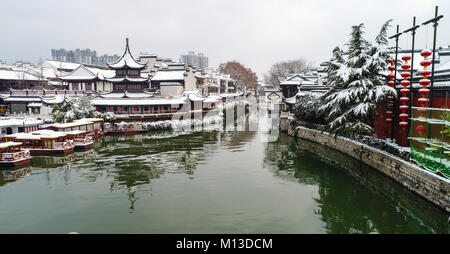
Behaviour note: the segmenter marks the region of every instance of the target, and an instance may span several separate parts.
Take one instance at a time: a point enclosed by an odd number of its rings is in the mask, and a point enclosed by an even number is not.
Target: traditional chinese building
[[[149,78],[141,76],[141,71],[146,68],[146,64],[142,64],[136,61],[132,55],[129,48],[129,41],[126,37],[126,43],[125,52],[119,60],[114,63],[108,65],[109,68],[115,70],[116,73],[114,77],[105,79],[113,84],[113,92],[143,92],[144,90],[149,88]]]

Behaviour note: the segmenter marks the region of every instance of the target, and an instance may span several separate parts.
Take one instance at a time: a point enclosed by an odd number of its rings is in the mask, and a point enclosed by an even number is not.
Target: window
[[[142,85],[140,84],[128,84],[128,90],[142,90]]]

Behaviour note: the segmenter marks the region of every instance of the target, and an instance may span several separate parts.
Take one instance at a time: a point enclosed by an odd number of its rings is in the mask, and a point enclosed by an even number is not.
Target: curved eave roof
[[[143,69],[145,68],[147,64],[141,64],[137,62],[130,52],[128,42],[126,45],[125,51],[121,58],[117,61],[116,62],[111,64],[107,64],[110,68],[115,69],[122,69],[126,67],[126,68],[133,69]]]
[[[94,80],[98,79],[98,76],[88,69],[82,65],[80,64],[77,68],[70,73],[65,75],[57,76],[57,79],[67,81],[77,81]]]
[[[127,77],[117,77],[104,79],[107,81],[113,83],[121,83],[125,81],[132,82],[142,82],[140,83],[148,82],[149,80],[144,78],[138,77],[137,78],[129,77],[125,76]]]

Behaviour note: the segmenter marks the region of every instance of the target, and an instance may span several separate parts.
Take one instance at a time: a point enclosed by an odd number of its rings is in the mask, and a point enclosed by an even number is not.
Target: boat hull
[[[88,150],[92,148],[93,148],[95,143],[93,141],[92,143],[86,144],[75,144],[75,149],[78,150]]]
[[[26,159],[22,159],[13,161],[0,161],[0,168],[3,167],[13,167],[25,165],[30,163],[31,159],[29,158],[24,158]]]
[[[31,155],[35,155],[50,154],[68,154],[73,152],[74,150],[74,148],[64,149],[65,150],[61,149],[38,149],[26,148],[30,150]]]

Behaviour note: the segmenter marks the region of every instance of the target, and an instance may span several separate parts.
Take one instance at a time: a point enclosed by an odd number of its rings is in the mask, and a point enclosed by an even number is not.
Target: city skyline
[[[97,2],[67,1],[63,6],[54,1],[46,0],[24,4],[20,1],[1,3],[5,8],[0,9],[0,21],[6,24],[3,32],[8,35],[8,39],[0,41],[0,59],[9,63],[19,60],[35,62],[40,58],[50,58],[49,48],[92,48],[110,55],[122,53],[122,42],[125,37],[129,37],[135,56],[142,52],[148,52],[177,60],[181,54],[191,50],[204,53],[210,58],[209,67],[217,68],[219,64],[229,61],[236,60],[255,71],[261,79],[263,73],[268,71],[273,63],[284,60],[290,60],[302,57],[316,65],[330,59],[332,49],[346,41],[353,25],[364,23],[367,38],[373,38],[386,20],[394,18],[388,34],[394,34],[395,25],[399,24],[401,31],[412,26],[412,16],[416,16],[418,24],[434,16],[434,6],[439,5],[439,12],[444,15],[450,11],[450,2],[437,0],[367,1],[363,4],[359,1],[349,1],[344,5],[335,1],[246,1],[236,6],[226,1],[197,1],[186,3],[182,1],[160,2],[136,1],[124,6],[120,1]],[[416,47],[431,47],[432,35],[432,28],[420,26],[416,42]],[[437,45],[445,47],[450,44],[450,34],[438,33]],[[445,19],[438,25],[438,31],[444,31],[450,29],[450,23]],[[399,43],[402,48],[409,45],[410,37],[404,35]],[[152,9],[152,15],[134,15],[144,9]],[[110,17],[119,14],[124,18],[115,19]],[[79,8],[88,5],[92,7],[88,10]],[[151,29],[147,29],[145,24],[153,24]],[[107,15],[97,11],[104,8]],[[404,6],[408,6],[408,11],[404,11]],[[27,31],[20,34],[16,31]]]

